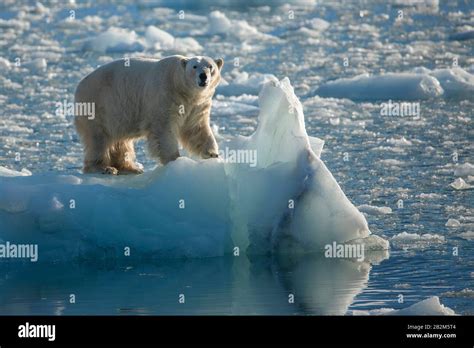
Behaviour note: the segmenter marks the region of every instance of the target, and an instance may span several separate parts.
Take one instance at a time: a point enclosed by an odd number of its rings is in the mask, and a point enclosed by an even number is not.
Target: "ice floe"
[[[461,178],[456,178],[450,185],[451,187],[456,190],[468,190],[473,188],[474,186],[465,182],[465,180]]]
[[[320,96],[325,97],[346,98],[356,100],[418,100],[431,99],[440,97],[456,99],[474,99],[474,75],[459,67],[456,67],[448,69],[443,69],[431,70],[424,68],[417,68],[410,72],[398,73],[389,73],[378,75],[363,74],[350,78],[341,78],[321,84],[315,93]]]
[[[145,257],[198,257],[215,256],[232,253],[235,247],[251,253],[291,252],[293,247],[306,251],[316,251],[333,242],[341,243],[355,241],[362,244],[366,237],[372,249],[388,249],[388,242],[377,236],[371,236],[366,220],[347,198],[326,166],[319,158],[323,141],[307,136],[302,107],[288,79],[266,83],[259,96],[260,115],[257,129],[251,137],[236,136],[222,140],[220,148],[230,152],[256,153],[258,159],[254,166],[224,159],[198,160],[182,157],[166,166],[161,166],[140,176],[36,175],[21,177],[2,168],[0,180],[0,239],[7,241],[38,243],[42,260],[80,257],[100,253],[120,258],[125,246]]]
[[[274,75],[270,74],[253,73],[249,74],[248,72],[242,71],[234,70],[226,75],[224,82],[219,85],[217,89],[216,93],[226,96],[236,96],[244,94],[249,94],[254,95],[258,94],[264,84],[270,81],[276,81],[277,79]]]
[[[362,204],[364,205],[359,205],[357,208],[362,212],[371,215],[382,215],[391,214],[393,210],[389,207],[382,207],[374,206],[366,204]]]
[[[467,288],[466,288],[459,291],[449,291],[442,294],[441,295],[441,296],[446,297],[453,297],[470,298],[474,298],[474,290]]]
[[[468,232],[463,232],[456,235],[458,237],[469,241],[474,240],[474,231],[466,231]]]
[[[474,165],[471,164],[467,162],[466,163],[460,164],[454,167],[454,175],[458,177],[461,177],[470,176],[474,175]]]
[[[109,29],[95,37],[87,41],[84,45],[84,49],[91,50],[102,53],[111,52],[128,52],[143,51],[145,46],[143,40],[139,40],[139,38],[135,31],[116,27],[110,27]]]
[[[437,245],[444,244],[446,241],[444,236],[437,234],[422,234],[402,232],[392,237],[390,240],[392,246],[397,249],[425,249]]]
[[[448,219],[448,220],[445,225],[447,227],[457,227],[461,226],[461,224],[459,220],[453,219]]]
[[[226,35],[233,36],[247,40],[253,41],[256,40],[277,40],[279,39],[271,35],[260,32],[257,28],[251,25],[245,20],[237,20],[229,19],[223,12],[217,11],[212,11],[208,16],[209,25],[208,23],[207,33],[213,35]]]
[[[138,35],[134,30],[129,30],[115,27],[111,27],[95,37],[84,40],[83,49],[95,51],[101,53],[128,52],[141,52],[147,50],[172,50],[176,52],[191,52],[195,54],[199,52],[203,49],[197,40],[191,37],[175,37],[169,33],[155,26],[148,26],[143,36]]]

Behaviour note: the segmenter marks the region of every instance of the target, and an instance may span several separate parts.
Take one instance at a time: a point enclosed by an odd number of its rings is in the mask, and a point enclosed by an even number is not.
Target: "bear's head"
[[[185,72],[185,76],[186,84],[199,92],[199,91],[214,90],[221,80],[220,72],[225,61],[221,58],[215,60],[211,58],[203,56],[195,56],[197,57],[184,58],[181,60],[181,64]]]

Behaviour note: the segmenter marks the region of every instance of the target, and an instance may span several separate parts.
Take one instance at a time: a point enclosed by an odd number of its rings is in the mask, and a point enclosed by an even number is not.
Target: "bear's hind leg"
[[[117,168],[120,174],[141,174],[144,172],[135,161],[136,159],[133,139],[128,139],[124,140],[118,141],[110,148],[111,164],[113,167]]]
[[[91,131],[91,133],[82,133],[81,135],[85,150],[83,173],[98,173],[118,175],[117,169],[111,166],[109,148],[109,144],[107,137],[103,134]]]

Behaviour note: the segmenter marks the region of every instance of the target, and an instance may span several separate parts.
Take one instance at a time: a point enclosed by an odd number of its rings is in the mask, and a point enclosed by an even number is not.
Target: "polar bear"
[[[165,164],[179,157],[179,144],[192,153],[203,158],[218,157],[218,147],[210,126],[210,114],[212,98],[221,78],[220,73],[224,63],[222,57],[215,60],[204,56],[188,57],[176,55],[161,59],[127,58],[115,61],[100,67],[81,80],[75,92],[75,104],[94,103],[95,116],[91,117],[75,116],[75,125],[84,146],[84,173],[100,172],[110,174],[143,173],[142,169],[135,161],[134,140],[146,136],[150,155]]]

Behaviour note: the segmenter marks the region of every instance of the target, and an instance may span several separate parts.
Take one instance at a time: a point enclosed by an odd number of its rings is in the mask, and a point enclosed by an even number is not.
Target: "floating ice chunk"
[[[101,53],[110,52],[126,52],[141,51],[145,48],[141,39],[140,41],[135,31],[116,27],[111,27],[96,37],[85,42],[84,49],[92,50]]]
[[[194,39],[190,37],[182,38],[176,38],[172,35],[165,31],[158,28],[154,26],[148,26],[145,33],[146,42],[148,48],[153,48],[157,50],[171,50],[173,49],[179,52],[198,52],[203,50],[203,47]]]
[[[474,290],[467,288],[466,288],[459,291],[449,291],[442,294],[441,295],[441,296],[446,297],[459,297],[470,298],[474,298]]]
[[[209,23],[207,30],[207,33],[211,35],[228,35],[240,38],[244,40],[277,40],[277,38],[271,35],[260,32],[258,29],[252,26],[245,20],[232,20],[228,18],[225,14],[219,11],[213,11],[208,15]]]
[[[357,244],[364,245],[364,251],[371,251],[370,262],[375,263],[383,260],[389,256],[387,250],[389,250],[390,246],[389,242],[381,237],[376,235],[368,235],[370,236],[358,239],[354,239],[345,243],[354,245]],[[377,255],[382,256],[377,258],[376,254]]]
[[[87,28],[95,27],[99,28],[99,26],[103,23],[103,19],[101,17],[94,15],[89,15],[79,19],[69,16],[66,18],[58,22],[57,25],[60,27],[89,27]]]
[[[314,19],[307,20],[302,24],[304,25],[300,27],[297,32],[311,37],[316,37],[321,35],[321,32],[325,31],[330,25],[330,23],[322,19],[318,18],[312,18]]]
[[[390,73],[379,75],[372,75],[364,74],[351,78],[343,78],[324,83],[316,90],[315,94],[325,97],[347,98],[355,100],[420,100],[441,97],[453,99],[474,99],[474,76],[461,68],[457,68],[431,70],[424,68],[416,68],[412,72],[402,73]]]
[[[406,308],[402,309],[389,313],[389,315],[455,315],[456,313],[451,309],[441,304],[438,296],[434,296],[414,304]]]
[[[208,30],[210,34],[224,34],[228,33],[231,29],[232,25],[230,20],[225,16],[225,14],[219,11],[213,11],[209,14],[208,18],[209,20],[209,26]]]
[[[387,139],[387,142],[390,144],[397,146],[411,146],[412,144],[412,142],[408,140],[404,137],[400,137],[402,138],[393,138]]]
[[[408,283],[398,283],[400,284],[396,284],[395,283],[394,288],[400,289],[398,288],[403,289],[407,289],[411,288],[411,285]]]
[[[474,231],[466,231],[468,232],[463,232],[458,234],[457,236],[463,239],[468,240],[474,240]]]
[[[392,246],[398,249],[403,249],[407,248],[414,249],[424,249],[428,247],[445,243],[445,237],[437,234],[422,234],[402,232],[394,236],[390,240]]]
[[[98,25],[102,24],[103,20],[103,18],[99,16],[95,15],[88,15],[90,16],[85,16],[82,20],[85,24],[90,25]]]
[[[474,175],[474,165],[471,164],[467,162],[466,163],[457,165],[454,170],[454,175],[458,177],[462,177]]]
[[[467,183],[461,178],[457,178],[455,181],[450,184],[450,186],[456,190],[465,190],[472,189],[474,186]]]
[[[24,66],[31,70],[35,71],[39,71],[44,70],[47,68],[47,62],[45,58],[39,58],[32,60],[33,61],[23,63],[23,67]]]
[[[461,226],[461,224],[459,220],[453,219],[448,219],[448,220],[445,225],[447,227],[457,227]]]
[[[435,13],[439,11],[439,0],[393,0],[394,5],[412,7],[410,10],[415,10],[416,12],[423,13]]]
[[[30,26],[30,24],[27,20],[15,19],[10,19],[6,20],[0,18],[0,28],[14,28],[20,30],[29,30]]]
[[[383,164],[385,167],[385,165],[393,167],[397,167],[405,165],[405,162],[395,159],[384,159],[379,161],[379,163]]]
[[[174,44],[174,49],[179,52],[189,52],[193,53],[195,52],[199,52],[203,50],[203,47],[196,40],[191,37],[186,37],[184,38],[176,38]]]
[[[260,115],[257,129],[251,137],[237,137],[225,143],[230,150],[238,150],[257,156],[254,167],[247,162],[232,162],[216,159],[195,161],[184,157],[139,176],[121,176],[117,177],[86,175],[71,176],[37,175],[26,177],[0,177],[0,239],[39,244],[40,260],[50,260],[102,256],[121,258],[125,246],[142,257],[163,258],[217,256],[232,252],[236,246],[243,252],[261,254],[275,251],[292,252],[290,245],[298,245],[297,250],[316,251],[333,242],[342,243],[355,240],[361,243],[371,234],[365,218],[346,197],[334,178],[312,148],[320,149],[323,142],[310,139],[306,133],[302,108],[288,79],[266,83],[259,96]],[[386,248],[388,243],[376,243],[369,238],[367,243]]]
[[[428,75],[415,74],[411,73],[386,73],[388,74],[371,76],[364,74],[351,78],[343,78],[324,83],[316,90],[316,94],[323,97],[327,97],[346,98],[354,100],[386,100],[390,99],[397,100],[409,100],[428,99],[438,97],[443,94],[443,90],[437,79]]]
[[[416,303],[406,308],[398,310],[391,308],[383,308],[370,310],[366,311],[356,310],[351,311],[350,314],[355,315],[398,315],[402,316],[421,315],[457,315],[452,309],[441,304],[438,296],[434,296]]]
[[[39,14],[45,15],[50,13],[50,9],[46,7],[40,2],[36,2],[35,7],[35,12]]]
[[[322,19],[318,18],[315,18],[305,21],[305,25],[310,28],[314,30],[321,31],[325,31],[330,25],[330,23]]]
[[[392,213],[392,209],[389,207],[379,207],[366,204],[364,204],[357,207],[361,212],[366,213],[370,215],[383,215],[390,214]]]
[[[21,171],[17,171],[13,170],[0,166],[0,177],[6,177],[25,176],[29,176],[33,174],[28,170],[25,168],[24,167]]]
[[[153,46],[158,49],[168,49],[173,47],[175,39],[174,36],[154,26],[148,26],[145,32],[145,37],[149,46]]]
[[[439,199],[443,198],[443,195],[435,193],[421,193],[420,195],[419,193],[419,198],[422,199]]]
[[[11,66],[11,65],[10,61],[2,57],[0,57],[0,69],[1,71],[5,71],[10,70]]]
[[[430,75],[436,78],[440,83],[444,91],[444,98],[461,99],[474,99],[474,75],[473,75],[459,67],[455,68],[445,69],[441,69],[433,70]]]
[[[230,75],[234,78],[226,84],[218,86],[217,93],[227,96],[235,96],[245,94],[258,94],[264,84],[271,81],[277,81],[277,79],[274,75],[270,74],[252,73],[251,75],[246,72],[241,72],[234,70]]]
[[[240,115],[245,114],[254,115],[258,114],[258,110],[257,101],[258,97],[256,96],[245,94],[238,96],[225,97],[219,94],[213,102],[213,112],[217,113],[220,115]]]

